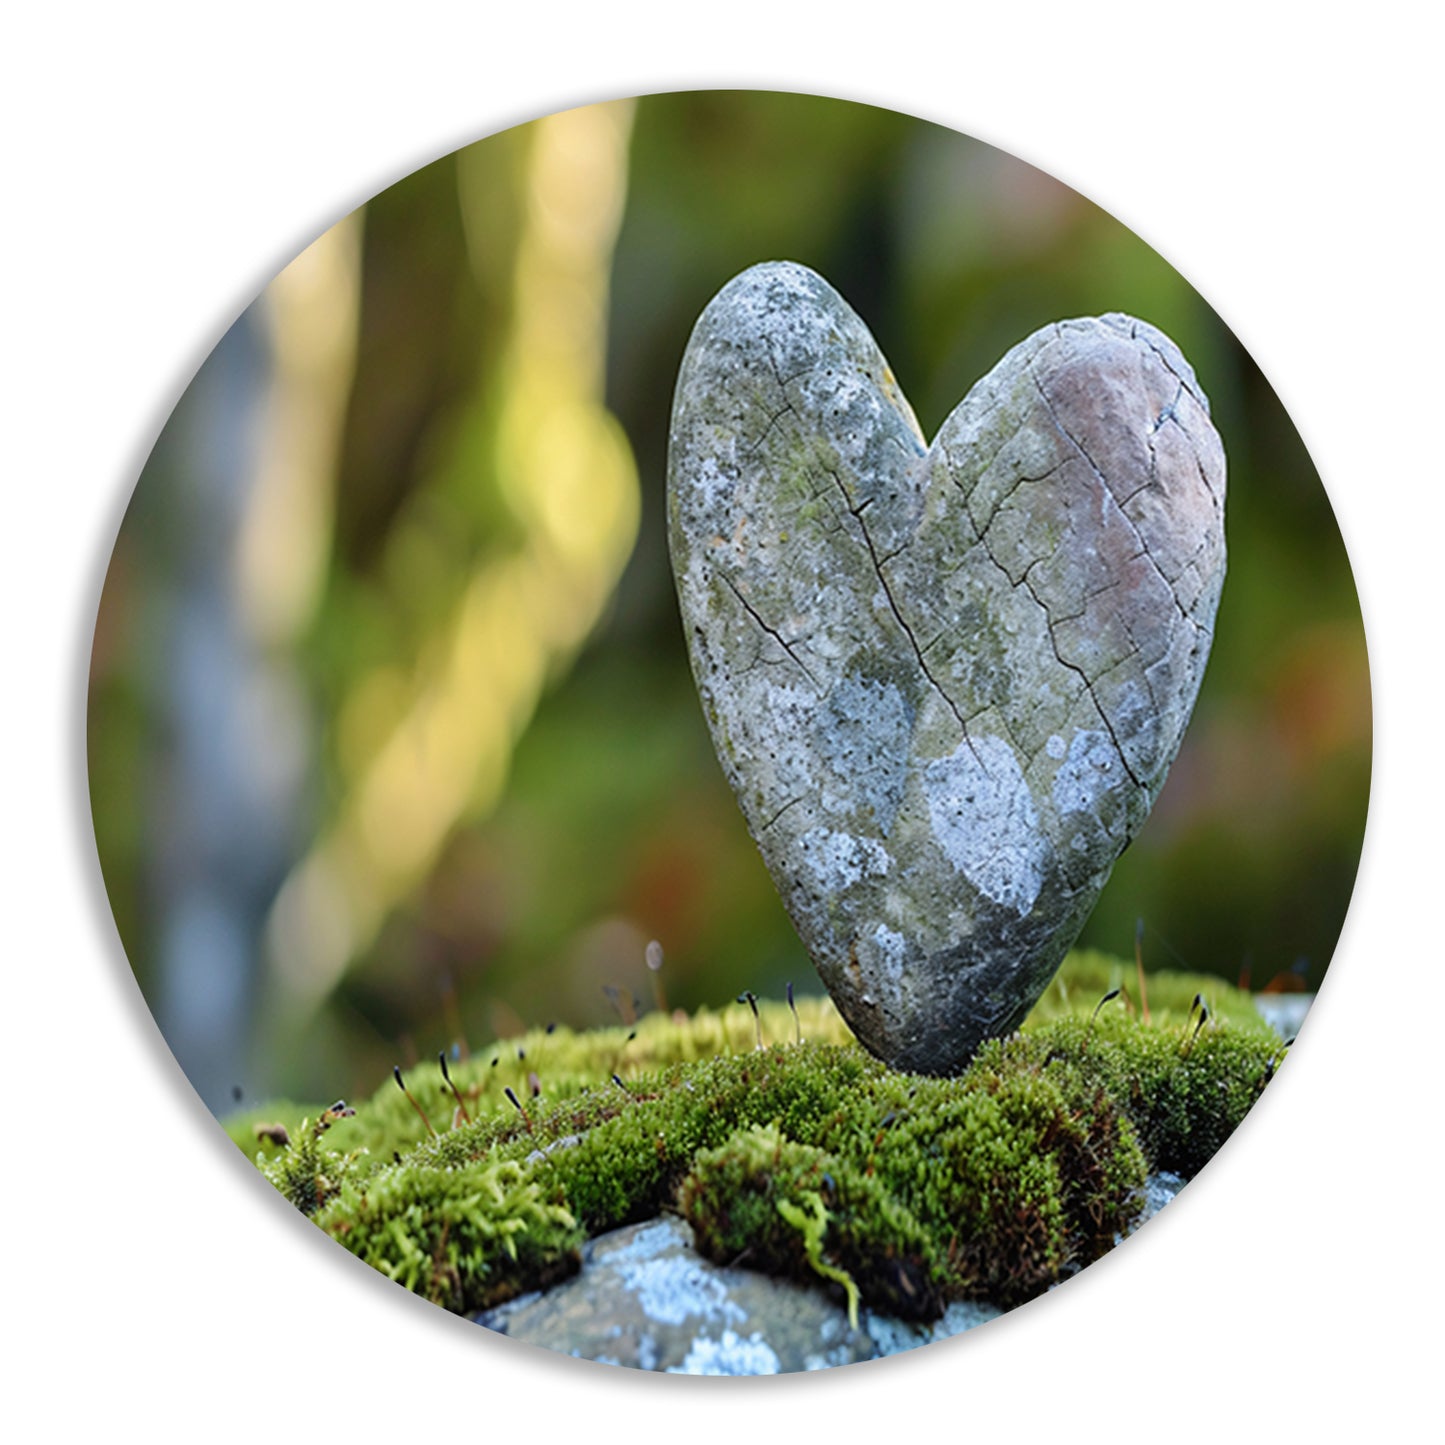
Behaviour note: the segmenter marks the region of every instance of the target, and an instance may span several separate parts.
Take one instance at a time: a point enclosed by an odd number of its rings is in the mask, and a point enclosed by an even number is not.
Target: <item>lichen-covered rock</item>
[[[1004,1311],[992,1302],[956,1301],[938,1319],[923,1323],[864,1308],[855,1328],[843,1302],[817,1284],[809,1286],[737,1265],[718,1265],[696,1251],[692,1229],[682,1219],[666,1216],[609,1232],[585,1246],[582,1271],[564,1283],[521,1297],[475,1316],[478,1323],[519,1340],[583,1359],[649,1371],[706,1375],[755,1375],[817,1370],[895,1354],[955,1336],[1000,1316]],[[1160,1174],[1150,1176],[1136,1229],[1170,1202],[1184,1183],[1177,1175]]]
[[[878,1350],[867,1330],[851,1328],[845,1312],[823,1292],[747,1269],[714,1265],[693,1250],[691,1229],[681,1219],[661,1218],[611,1232],[587,1245],[582,1272],[568,1285],[518,1299],[478,1316],[478,1321],[499,1332],[581,1358],[646,1370],[691,1374],[762,1375],[823,1368],[871,1358]]]
[[[1178,749],[1204,672],[1224,570],[1224,455],[1204,397],[1180,351],[1154,327],[1118,314],[1049,325],[1016,347],[963,399],[929,446],[869,330],[826,281],[796,263],[767,263],[736,277],[707,307],[686,350],[674,402],[669,465],[669,538],[692,664],[719,757],[788,910],[838,1007],[869,1050],[901,1068],[940,1073],[960,1069],[983,1039],[1013,1030],[1048,983],[1126,844],[1143,822]]]

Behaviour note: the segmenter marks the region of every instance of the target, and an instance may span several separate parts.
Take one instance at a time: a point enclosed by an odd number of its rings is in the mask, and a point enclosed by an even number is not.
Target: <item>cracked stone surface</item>
[[[1181,742],[1205,668],[1225,568],[1223,448],[1190,365],[1155,327],[1120,314],[1050,324],[1014,348],[967,394],[929,446],[868,328],[824,279],[796,263],[767,263],[735,277],[704,310],[685,353],[674,401],[669,458],[669,541],[692,665],[718,755],[782,898],[827,988],[864,1045],[894,1066],[939,1074],[961,1069],[983,1040],[1013,1030],[1051,979],[1127,843],[1144,821]]]

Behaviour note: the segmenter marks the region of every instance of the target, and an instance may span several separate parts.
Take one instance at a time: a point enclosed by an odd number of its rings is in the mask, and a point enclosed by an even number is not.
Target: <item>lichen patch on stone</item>
[[[885,848],[877,840],[816,827],[801,835],[799,845],[803,863],[818,886],[832,893],[838,893],[870,877],[885,875],[890,868],[890,858]]]
[[[1055,811],[1062,816],[1073,813],[1097,813],[1101,795],[1121,788],[1125,781],[1116,749],[1107,733],[1097,729],[1081,729],[1075,733],[1054,780],[1052,794]]]
[[[756,1376],[780,1373],[781,1365],[776,1353],[757,1331],[745,1339],[728,1328],[718,1340],[708,1336],[699,1336],[681,1365],[669,1367],[668,1373],[700,1375]]]
[[[1041,885],[1047,845],[1026,779],[1010,746],[998,737],[983,737],[960,744],[949,757],[929,762],[924,769],[924,786],[933,833],[949,862],[990,900],[1025,917],[1036,902]]]
[[[659,1324],[678,1325],[694,1319],[701,1321],[722,1320],[737,1324],[745,1322],[745,1313],[731,1301],[721,1283],[676,1254],[663,1253],[673,1245],[669,1231],[656,1225],[637,1239],[625,1254],[620,1251],[613,1258],[613,1267],[634,1293],[644,1313]],[[649,1248],[650,1237],[656,1237]]]

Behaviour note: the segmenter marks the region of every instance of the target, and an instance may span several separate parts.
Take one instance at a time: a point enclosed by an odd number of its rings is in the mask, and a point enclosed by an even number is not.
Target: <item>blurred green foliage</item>
[[[644,98],[629,116],[623,196],[617,233],[591,237],[611,275],[597,329],[605,342],[604,402],[630,444],[639,510],[632,553],[585,640],[554,645],[532,694],[521,689],[495,789],[477,786],[312,1008],[292,1019],[265,1006],[266,976],[258,963],[235,1027],[249,1035],[246,1092],[352,1093],[411,1049],[424,1056],[462,1034],[474,1043],[556,1018],[578,1027],[607,1022],[663,982],[669,1007],[693,1008],[738,994],[818,986],[713,757],[683,649],[666,551],[663,494],[672,385],[693,321],[725,281],[756,261],[792,258],[826,275],[870,325],[930,436],[976,378],[1027,333],[1055,319],[1120,309],[1160,325],[1193,363],[1228,451],[1228,573],[1211,661],[1189,736],[1149,824],[1126,852],[1080,942],[1127,954],[1141,917],[1146,967],[1182,967],[1261,985],[1291,969],[1316,988],[1341,930],[1361,849],[1371,761],[1369,685],[1362,623],[1347,557],[1321,482],[1276,395],[1219,316],[1155,251],[1095,206],[1041,173],[972,139],[887,111],[797,95],[706,91]],[[345,810],[360,758],[382,746],[356,719],[399,717],[434,675],[465,589],[529,545],[542,525],[509,491],[503,442],[526,270],[519,262],[536,227],[537,131],[529,125],[447,156],[379,195],[360,212],[355,342],[327,499],[325,571],[315,605],[280,650],[303,690],[313,737],[296,820],[276,858],[263,905]],[[106,584],[91,697],[92,789],[100,854],[124,944],[154,1007],[165,985],[155,963],[165,809],[152,807],[158,761],[172,744],[156,701],[157,638],[186,557],[175,508],[204,469],[180,425],[140,480]],[[651,937],[667,950],[656,979],[642,964]],[[264,906],[251,941],[264,948]]]

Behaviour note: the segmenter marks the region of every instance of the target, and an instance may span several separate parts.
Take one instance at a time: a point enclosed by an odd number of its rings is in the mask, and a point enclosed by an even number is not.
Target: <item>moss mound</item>
[[[961,1076],[943,1080],[894,1072],[863,1052],[826,999],[748,1009],[643,1018],[636,1030],[538,1031],[466,1060],[413,1069],[405,1092],[391,1080],[354,1111],[275,1103],[229,1120],[228,1130],[278,1189],[339,1242],[400,1283],[457,1312],[475,1312],[572,1272],[586,1238],[674,1207],[687,1218],[708,1257],[826,1284],[847,1300],[909,1319],[933,1319],[956,1298],[1018,1304],[1105,1252],[1137,1220],[1149,1169],[1193,1175],[1237,1126],[1274,1071],[1282,1048],[1245,995],[1212,979],[1154,974],[1148,982],[1149,1021],[1132,997],[1133,969],[1098,954],[1073,955],[1021,1033],[985,1046]]]

